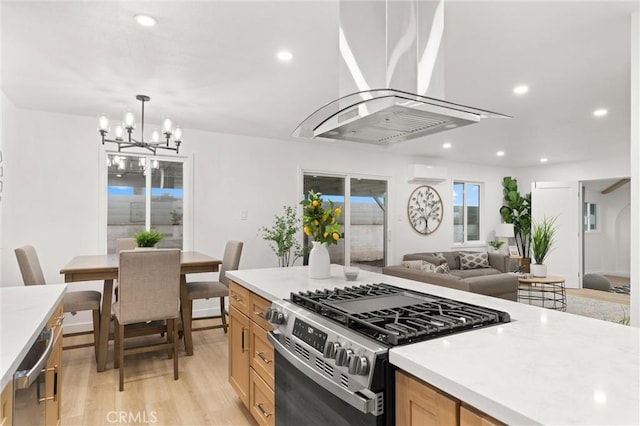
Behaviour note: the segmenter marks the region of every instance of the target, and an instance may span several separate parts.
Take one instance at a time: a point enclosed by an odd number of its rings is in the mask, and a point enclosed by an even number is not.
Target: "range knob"
[[[264,319],[265,319],[270,322],[271,322],[271,318],[272,314],[275,310],[275,309],[271,307],[267,307],[269,308],[265,309],[264,314],[263,313]]]
[[[337,366],[345,366],[349,365],[349,360],[352,355],[353,355],[353,351],[352,350],[347,348],[342,347],[337,350],[337,351],[335,359],[335,362]]]
[[[271,323],[276,324],[283,324],[284,322],[284,314],[275,308],[270,307],[265,310],[264,314],[264,318]]]
[[[349,366],[348,370],[349,374],[364,375],[368,374],[369,370],[369,364],[368,359],[364,356],[352,356],[349,362]]]
[[[279,311],[275,310],[270,314],[271,321],[270,319],[270,323],[277,324],[282,324],[285,322],[285,318],[283,313]]]
[[[324,358],[335,358],[337,352],[341,345],[337,342],[333,342],[329,341],[330,342],[326,342],[323,353]]]

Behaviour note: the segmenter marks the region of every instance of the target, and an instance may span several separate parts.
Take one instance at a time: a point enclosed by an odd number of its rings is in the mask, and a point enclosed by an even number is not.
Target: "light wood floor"
[[[614,303],[630,305],[630,296],[598,290],[588,289],[582,289],[566,289],[566,293],[570,295],[582,297]]]
[[[67,350],[63,351],[62,425],[116,425],[136,424],[179,425],[256,425],[254,420],[238,398],[228,382],[228,367],[227,336],[221,329],[200,331],[193,333],[194,356],[187,357],[181,343],[179,362],[179,380],[173,381],[173,364],[164,352],[142,354],[125,357],[125,388],[123,392],[118,392],[118,371],[113,369],[113,342],[110,342],[109,359],[106,372],[98,373],[92,347]],[[65,344],[79,343],[85,338],[91,341],[89,336],[68,338]]]

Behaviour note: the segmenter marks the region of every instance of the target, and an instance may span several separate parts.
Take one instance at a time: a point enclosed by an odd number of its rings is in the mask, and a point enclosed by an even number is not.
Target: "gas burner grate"
[[[386,344],[399,345],[495,324],[509,322],[510,318],[507,313],[442,297],[404,289],[383,283],[376,283],[337,289],[295,293],[291,294],[291,302],[343,325],[359,333]]]

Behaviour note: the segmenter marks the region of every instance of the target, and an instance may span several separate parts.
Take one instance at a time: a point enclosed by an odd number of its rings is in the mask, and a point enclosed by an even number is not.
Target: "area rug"
[[[625,318],[628,318],[629,314],[629,305],[615,303],[580,297],[579,296],[567,295],[567,308],[566,312],[579,315],[602,320],[619,323]]]
[[[608,291],[610,292],[620,294],[630,295],[630,285],[624,285],[620,286],[613,287]]]

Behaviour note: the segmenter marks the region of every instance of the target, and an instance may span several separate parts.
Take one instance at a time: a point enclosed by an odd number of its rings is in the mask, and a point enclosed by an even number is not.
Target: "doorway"
[[[630,270],[630,249],[631,245],[630,234],[630,187],[628,178],[610,178],[612,179],[589,180],[581,182],[583,194],[583,225],[582,229],[583,241],[583,274],[598,274],[606,276],[609,280],[612,287],[622,287],[629,284]]]

